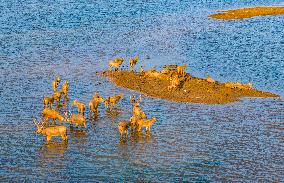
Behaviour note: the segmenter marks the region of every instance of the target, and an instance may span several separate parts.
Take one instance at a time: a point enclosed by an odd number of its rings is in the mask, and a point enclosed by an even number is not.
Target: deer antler
[[[43,126],[43,124],[39,122],[37,122],[37,121],[34,117],[33,120],[34,123],[37,127],[42,126]]]
[[[133,95],[130,96],[130,101],[131,103],[135,103],[135,96]]]
[[[37,123],[35,118],[33,118],[33,121],[36,126],[40,125]]]

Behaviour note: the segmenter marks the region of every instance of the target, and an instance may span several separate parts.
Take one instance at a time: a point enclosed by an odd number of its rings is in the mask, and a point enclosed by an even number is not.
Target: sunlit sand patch
[[[144,94],[151,97],[169,100],[169,101],[180,102],[198,103],[205,104],[224,104],[239,101],[243,97],[279,97],[278,95],[268,92],[263,92],[255,89],[249,84],[242,84],[238,82],[231,82],[221,83],[217,81],[212,82],[212,80],[194,77],[187,73],[185,73],[185,79],[182,85],[179,89],[169,90],[169,86],[171,86],[171,82],[166,78],[164,78],[166,74],[162,74],[159,72],[153,72],[153,74],[161,74],[159,75],[150,75],[145,74],[142,76],[138,73],[137,73],[124,70],[120,71],[105,71],[98,73],[99,75],[110,78],[112,82],[118,86],[143,93]]]
[[[244,8],[232,10],[229,10],[219,11],[220,13],[209,15],[209,17],[217,19],[223,19],[227,20],[234,19],[241,19],[250,18],[256,16],[260,16],[277,15],[284,14],[284,7],[255,7],[253,8]]]

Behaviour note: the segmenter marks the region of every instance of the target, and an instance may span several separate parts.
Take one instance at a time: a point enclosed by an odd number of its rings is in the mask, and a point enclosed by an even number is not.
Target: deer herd
[[[86,105],[81,101],[77,99],[73,100],[72,105],[77,108],[77,114],[72,114],[70,110],[65,110],[62,115],[60,108],[62,100],[64,106],[69,100],[68,94],[69,90],[69,81],[64,81],[59,91],[59,85],[61,81],[61,77],[56,77],[51,83],[53,90],[53,94],[50,96],[43,96],[43,109],[41,115],[42,119],[38,122],[35,118],[33,120],[37,128],[37,133],[45,136],[48,144],[52,139],[52,137],[61,137],[63,141],[68,141],[67,128],[63,123],[69,123],[72,127],[74,124],[76,128],[87,129],[87,119],[85,115]],[[129,127],[133,133],[141,133],[143,128],[146,128],[147,131],[150,131],[152,125],[156,120],[156,116],[151,119],[147,119],[147,117],[140,107],[140,103],[142,100],[141,94],[140,97],[136,99],[135,96],[131,96],[130,100],[133,105],[132,116],[128,121],[122,121],[118,123],[118,131],[120,132],[121,138],[125,137],[128,133]],[[123,93],[113,96],[109,96],[104,99],[97,91],[91,99],[88,106],[89,110],[90,119],[99,114],[99,104],[104,103],[105,109],[109,110],[113,110],[116,106],[124,97]],[[124,60],[123,58],[117,58],[109,62],[109,70],[116,69],[116,70],[120,67]],[[138,61],[138,56],[129,60],[131,71]]]
[[[73,100],[72,105],[77,107],[77,114],[72,114],[70,110],[66,110],[63,116],[60,112],[61,98],[63,98],[63,104],[66,104],[69,100],[68,96],[69,88],[69,82],[65,80],[61,87],[61,90],[58,89],[61,79],[62,78],[58,77],[52,81],[53,94],[50,96],[44,96],[43,103],[44,108],[42,112],[42,118],[41,122],[37,122],[34,118],[34,122],[37,127],[37,133],[44,135],[48,143],[51,141],[52,137],[59,136],[64,140],[68,140],[67,129],[63,124],[63,122],[68,123],[72,126],[80,127],[82,129],[87,127],[87,120],[85,116],[86,106],[83,102],[77,99]],[[118,128],[121,138],[127,137],[129,129],[133,133],[141,133],[144,127],[146,131],[150,131],[153,124],[157,119],[156,117],[148,118],[141,108],[140,105],[142,98],[140,94],[140,97],[131,96],[129,101],[133,104],[132,115],[129,120],[120,121],[118,124]],[[171,91],[178,89],[180,84],[187,79],[185,71],[188,65],[184,64],[183,66],[171,65],[165,66],[163,70],[159,72],[157,72],[155,67],[147,71],[140,65],[140,74],[145,77],[152,77],[169,80],[168,90]],[[97,116],[99,112],[99,105],[103,102],[106,110],[112,110],[124,96],[122,93],[114,96],[109,96],[104,99],[97,91],[91,99],[88,106],[89,108],[90,120]],[[109,61],[109,71],[117,71],[124,61],[124,58],[116,58],[113,60]],[[223,84],[226,87],[232,88],[251,89],[252,85],[251,83],[245,84],[228,82]],[[137,63],[140,57],[136,56],[137,57],[129,59],[130,71],[134,72],[134,67]],[[207,82],[214,84],[215,80],[208,76]],[[50,119],[54,120],[52,126],[49,121]],[[56,125],[56,121],[60,121],[60,125]],[[56,102],[56,107],[54,107]]]

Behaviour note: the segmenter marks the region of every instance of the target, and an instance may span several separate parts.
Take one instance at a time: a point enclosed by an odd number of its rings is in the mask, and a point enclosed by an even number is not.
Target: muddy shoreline
[[[244,8],[231,10],[227,10],[219,11],[219,13],[213,14],[208,16],[211,18],[227,20],[234,19],[241,19],[250,18],[256,16],[262,16],[275,15],[279,15],[284,14],[284,7],[255,7],[251,8]]]
[[[175,102],[181,102],[203,104],[223,104],[230,103],[238,101],[243,97],[278,97],[280,96],[272,93],[260,91],[253,88],[248,89],[238,88],[233,88],[227,87],[224,83],[216,82],[210,82],[205,79],[201,78],[193,77],[189,74],[186,74],[185,78],[185,82],[183,83],[182,87],[177,90],[169,91],[168,86],[170,85],[170,81],[166,79],[162,79],[155,77],[147,77],[143,76],[139,73],[137,73],[125,70],[120,71],[107,71],[99,72],[98,75],[109,78],[115,85],[139,92],[151,97],[163,99]]]

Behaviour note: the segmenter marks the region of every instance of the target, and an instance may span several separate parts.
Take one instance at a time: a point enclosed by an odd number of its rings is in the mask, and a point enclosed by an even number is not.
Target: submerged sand
[[[256,16],[260,16],[277,15],[284,14],[284,7],[254,7],[252,8],[244,8],[232,10],[228,10],[220,11],[220,13],[209,15],[209,17],[217,19],[223,19],[227,20],[234,19],[241,19],[250,18]]]
[[[241,97],[279,97],[278,95],[268,92],[259,91],[253,88],[249,89],[233,88],[226,87],[224,83],[214,82],[209,82],[205,79],[193,77],[189,74],[186,74],[184,83],[183,83],[182,87],[176,90],[169,91],[168,86],[170,85],[170,81],[166,79],[162,79],[154,77],[146,77],[141,75],[141,74],[128,71],[106,71],[99,73],[99,75],[110,78],[112,82],[118,86],[137,91],[151,97],[159,98],[177,102],[201,103],[202,104],[222,104],[234,102],[239,101]]]

